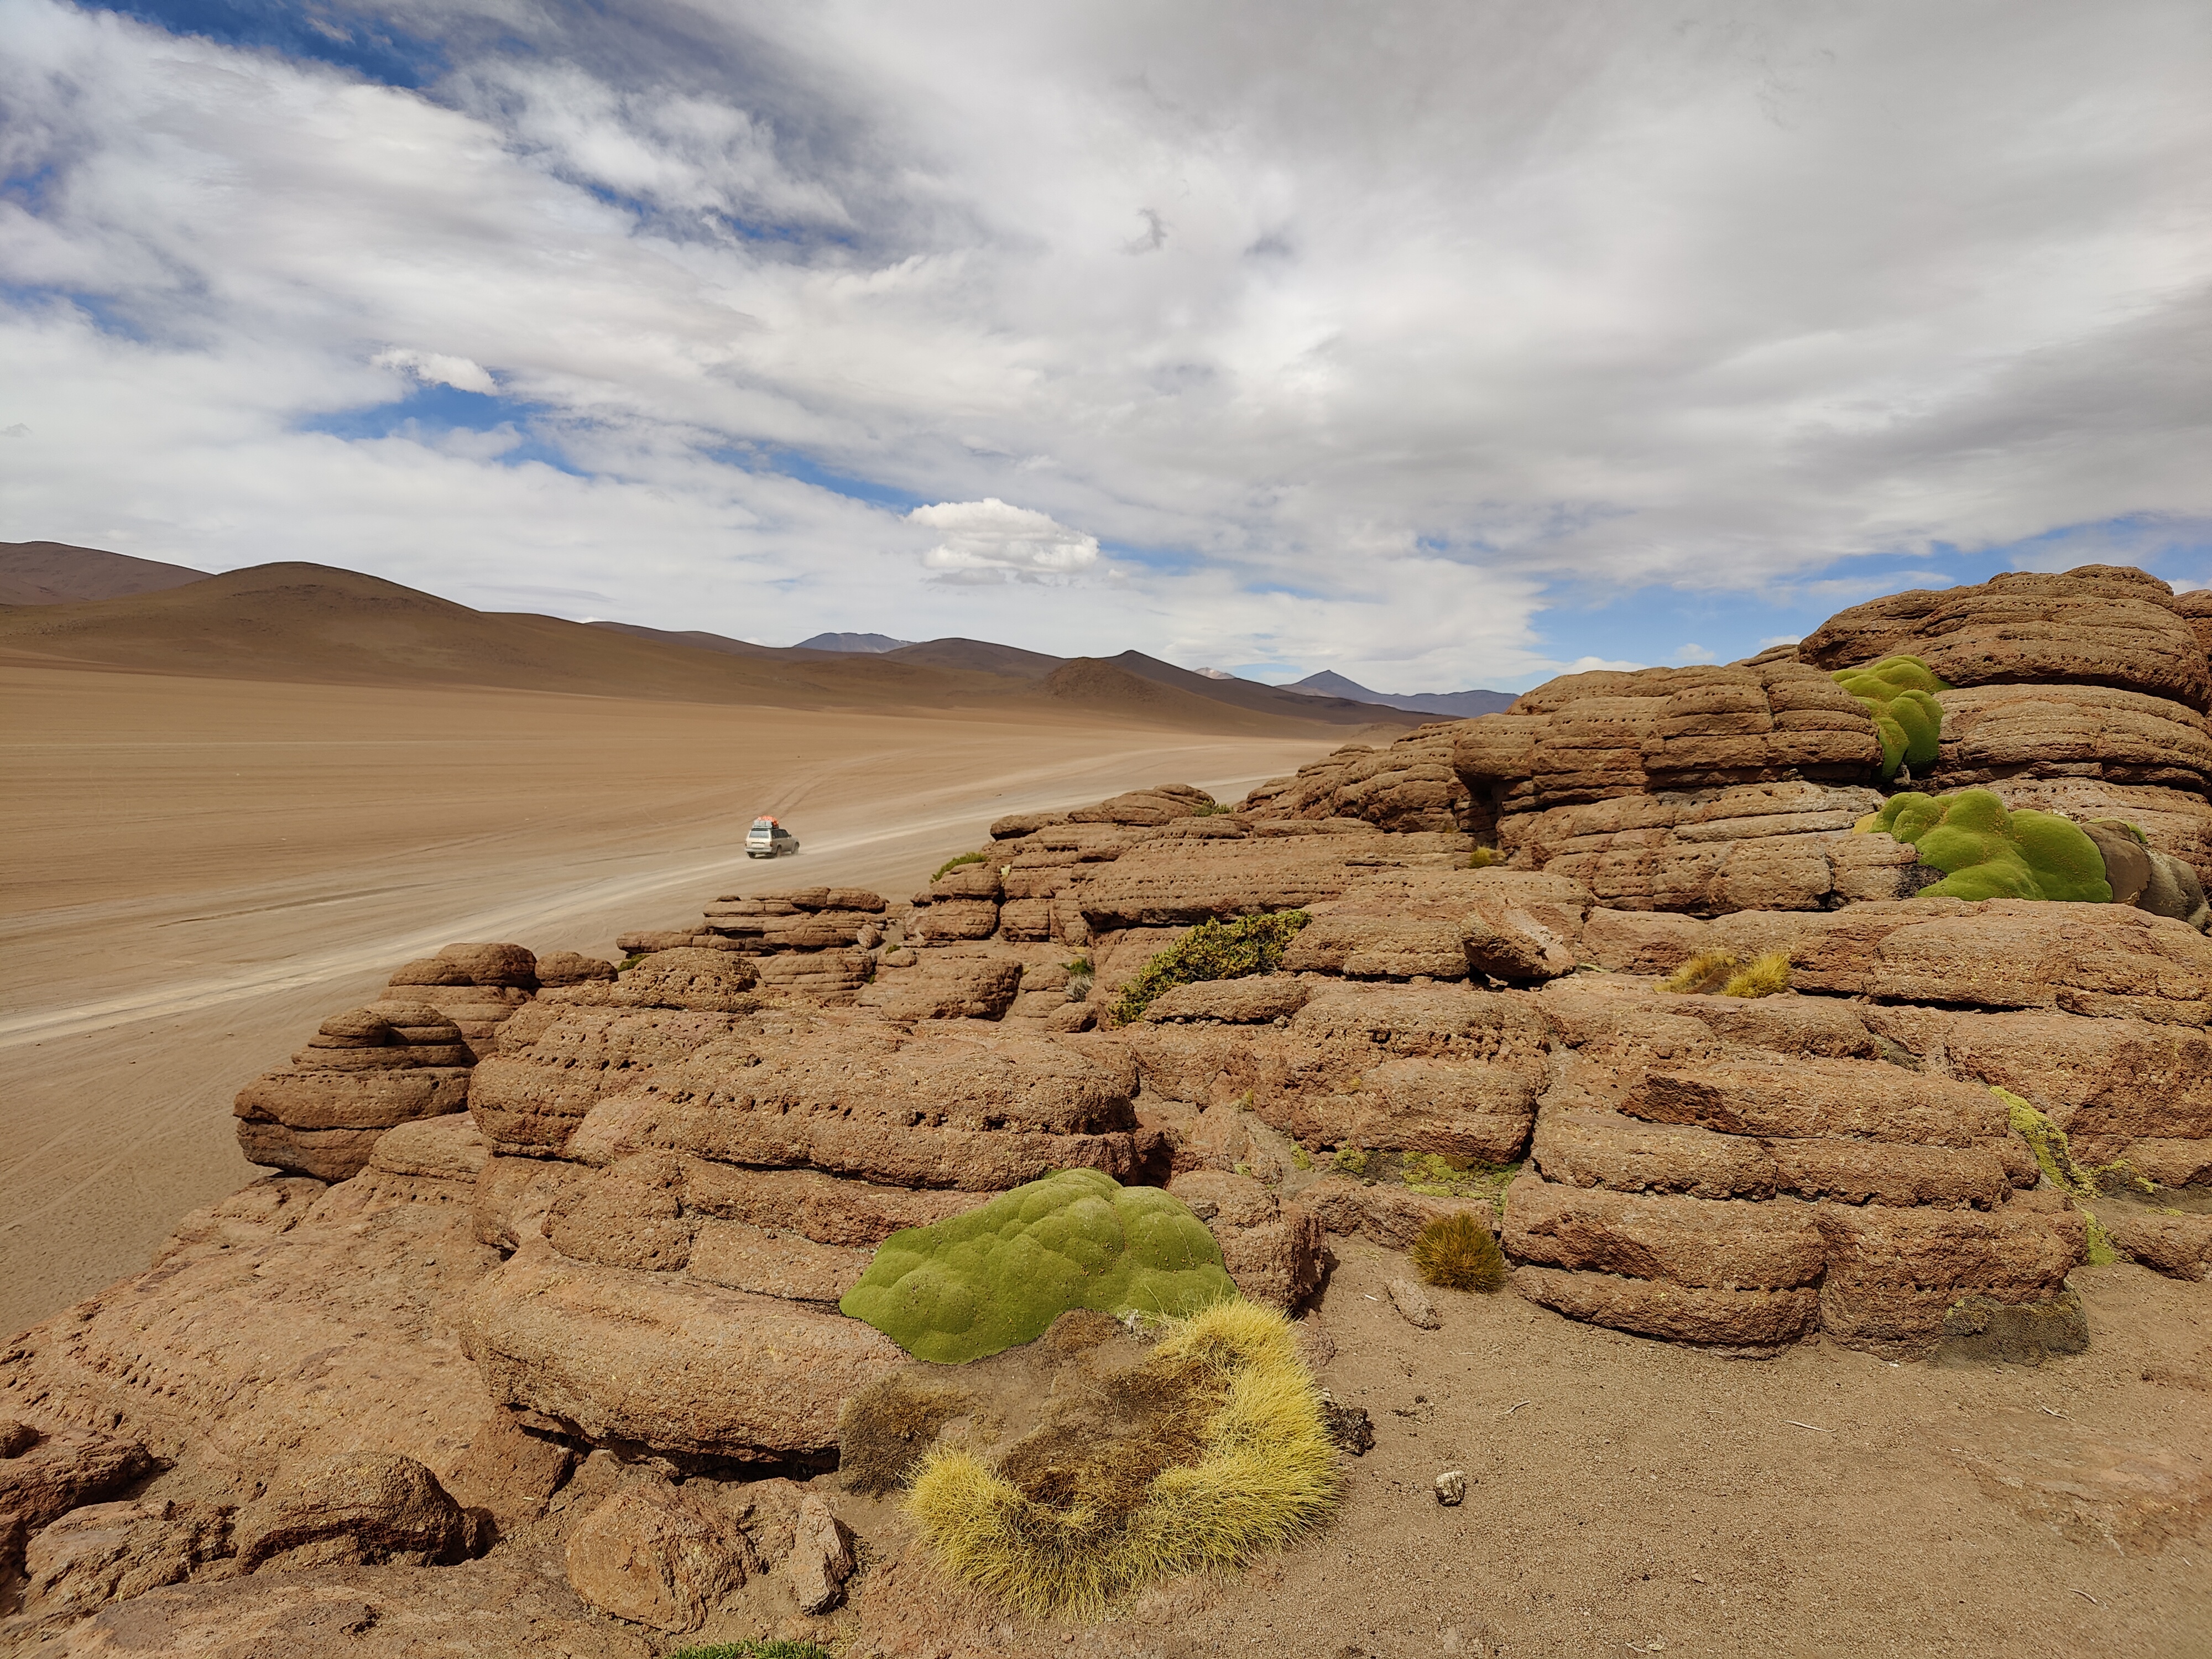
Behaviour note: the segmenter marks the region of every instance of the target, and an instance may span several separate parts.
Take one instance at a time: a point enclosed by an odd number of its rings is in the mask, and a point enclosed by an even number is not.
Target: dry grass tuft
[[[1660,991],[1676,994],[1700,994],[1717,989],[1745,967],[1741,959],[1728,951],[1705,951],[1692,956],[1657,987]]]
[[[1757,998],[1776,994],[1789,988],[1790,961],[1787,952],[1775,951],[1761,955],[1734,974],[1720,989],[1723,995],[1738,998]]]
[[[926,1460],[915,1480],[908,1505],[935,1556],[951,1575],[1021,1613],[1093,1615],[1110,1600],[1173,1573],[1232,1568],[1263,1551],[1285,1546],[1320,1522],[1334,1506],[1340,1485],[1316,1389],[1284,1316],[1248,1302],[1220,1303],[1182,1322],[1117,1388],[1117,1406],[1137,1417],[1137,1434],[1086,1443],[1071,1435],[1016,1447],[996,1470],[965,1451],[939,1449]]]
[[[1408,1253],[1409,1261],[1425,1282],[1440,1287],[1468,1291],[1491,1291],[1504,1286],[1509,1268],[1492,1233],[1480,1218],[1470,1212],[1461,1212],[1433,1218],[1422,1227]]]

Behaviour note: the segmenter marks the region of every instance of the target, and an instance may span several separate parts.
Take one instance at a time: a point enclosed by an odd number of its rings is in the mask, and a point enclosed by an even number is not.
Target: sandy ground
[[[1225,1581],[1187,1580],[1146,1593],[1093,1627],[1023,1628],[940,1591],[876,1616],[917,1655],[1085,1659],[1571,1659],[1605,1655],[1916,1659],[2203,1659],[2212,1651],[2212,1309],[2206,1285],[2174,1283],[2131,1264],[2076,1270],[2094,1337],[2089,1352],[2031,1367],[1891,1363],[1819,1340],[1766,1362],[1725,1358],[1573,1322],[1513,1295],[1435,1292],[1443,1328],[1420,1332],[1396,1315],[1384,1288],[1406,1260],[1362,1241],[1335,1241],[1339,1259],[1316,1316],[1337,1349],[1318,1374],[1334,1398],[1370,1413],[1376,1445],[1346,1462],[1346,1496],[1338,1517],[1309,1543]],[[863,1535],[884,1555],[911,1536],[890,1503],[846,1498]],[[1432,1482],[1448,1468],[1468,1475],[1465,1504],[1439,1506]]]
[[[1225,738],[1085,718],[772,710],[495,690],[302,686],[0,665],[0,854],[8,873],[0,948],[0,1334],[10,1333],[142,1266],[179,1216],[254,1176],[233,1142],[228,1103],[241,1084],[287,1058],[325,1014],[370,998],[395,965],[456,939],[501,939],[611,954],[618,931],[690,921],[714,894],[832,882],[909,894],[945,856],[978,843],[993,817],[1167,781],[1191,781],[1229,799],[1326,750],[1328,740]],[[775,811],[803,838],[803,853],[770,866],[742,856],[742,830],[757,811]]]

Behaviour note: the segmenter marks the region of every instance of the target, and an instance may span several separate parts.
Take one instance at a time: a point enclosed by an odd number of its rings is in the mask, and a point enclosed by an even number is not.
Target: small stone
[[[793,1551],[785,1565],[785,1571],[802,1611],[811,1614],[825,1612],[840,1600],[844,1583],[856,1566],[849,1530],[837,1520],[825,1499],[810,1493],[801,1502],[795,1527]]]
[[[1468,1482],[1465,1472],[1462,1470],[1448,1470],[1438,1474],[1433,1482],[1436,1498],[1442,1506],[1453,1507],[1460,1505],[1465,1498]]]
[[[0,1458],[15,1458],[38,1443],[40,1436],[30,1425],[19,1420],[0,1420]]]
[[[1389,1281],[1387,1288],[1389,1297],[1399,1313],[1416,1328],[1426,1330],[1439,1329],[1442,1322],[1432,1302],[1421,1287],[1407,1279],[1400,1278]]]

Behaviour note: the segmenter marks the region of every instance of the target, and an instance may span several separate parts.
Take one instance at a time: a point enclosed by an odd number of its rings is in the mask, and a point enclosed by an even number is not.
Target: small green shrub
[[[1729,977],[1721,989],[1722,995],[1736,998],[1759,998],[1776,994],[1789,988],[1790,958],[1785,951],[1763,953]]]
[[[1292,1151],[1292,1163],[1295,1169],[1303,1171],[1310,1170],[1314,1167],[1313,1159],[1303,1144],[1294,1144]]]
[[[775,1638],[683,1648],[669,1655],[667,1659],[834,1659],[829,1650],[810,1641]]]
[[[1355,1176],[1364,1176],[1368,1167],[1368,1155],[1363,1149],[1347,1146],[1338,1149],[1332,1159],[1334,1168],[1339,1171]]]
[[[1490,1229],[1472,1212],[1461,1212],[1432,1218],[1422,1227],[1408,1253],[1410,1261],[1424,1280],[1431,1285],[1460,1291],[1488,1291],[1500,1288],[1506,1281],[1507,1264]]]
[[[1279,967],[1289,941],[1311,919],[1304,909],[1240,917],[1226,923],[1212,919],[1197,925],[1176,945],[1153,956],[1138,975],[1126,985],[1112,1014],[1116,1024],[1134,1023],[1153,1000],[1178,986],[1271,972]]]
[[[1832,678],[1865,705],[1874,720],[1883,753],[1881,775],[1885,781],[1894,777],[1903,766],[1927,769],[1937,760],[1942,711],[1934,694],[1951,688],[1915,656],[1894,656],[1861,668],[1837,672]]]
[[[1477,847],[1470,854],[1468,866],[1468,869],[1480,869],[1492,866],[1503,861],[1504,856],[1497,848],[1490,847]]]
[[[1210,800],[1196,807],[1192,816],[1206,817],[1230,814],[1235,810],[1232,806],[1216,801]]]
[[[935,870],[929,879],[933,883],[940,880],[952,870],[969,865],[986,862],[986,854],[981,852],[969,852],[951,858]]]

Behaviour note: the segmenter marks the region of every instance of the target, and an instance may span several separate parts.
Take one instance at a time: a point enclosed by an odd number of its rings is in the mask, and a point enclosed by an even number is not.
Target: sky
[[[791,642],[823,629],[985,638],[1060,654],[1147,653],[1277,682],[1330,669],[1384,692],[1523,688],[1572,668],[1734,659],[1876,594],[2095,562],[2138,563],[2180,586],[2212,583],[2212,9],[2198,0],[1792,5],[1474,0],[1434,3],[680,3],[676,0],[174,0],[112,7],[0,0],[0,539],[58,539],[216,570],[301,558],[367,571],[473,605]]]

